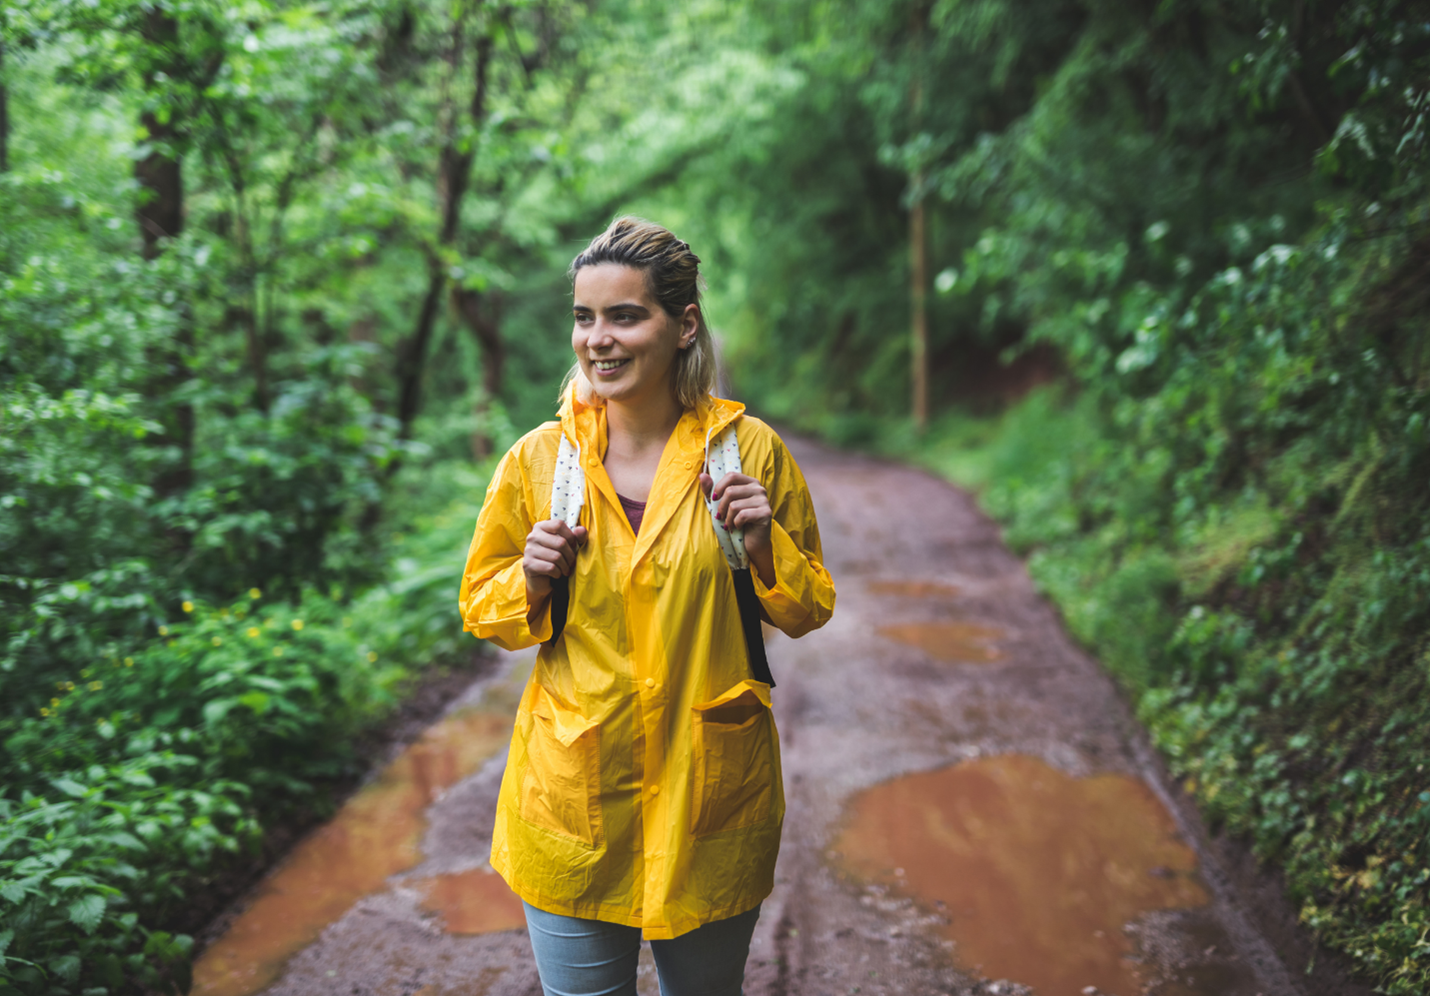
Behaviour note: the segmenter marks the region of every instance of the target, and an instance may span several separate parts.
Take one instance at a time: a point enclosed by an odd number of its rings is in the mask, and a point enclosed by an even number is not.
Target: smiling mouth
[[[629,362],[628,358],[622,359],[600,360],[593,360],[592,365],[595,370],[604,373],[610,373],[620,368]]]

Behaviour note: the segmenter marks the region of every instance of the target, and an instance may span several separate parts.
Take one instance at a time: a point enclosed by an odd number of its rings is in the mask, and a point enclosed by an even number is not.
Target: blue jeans
[[[545,996],[636,996],[636,979],[641,937],[640,928],[544,912],[524,902],[529,934]],[[741,915],[709,923],[674,939],[650,941],[658,972],[662,996],[741,996],[746,958],[759,911],[758,907]]]

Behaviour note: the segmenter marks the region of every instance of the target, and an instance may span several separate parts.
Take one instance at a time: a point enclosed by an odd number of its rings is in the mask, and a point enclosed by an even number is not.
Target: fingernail
[[[720,496],[718,492],[712,492],[712,499],[717,500],[718,500]]]

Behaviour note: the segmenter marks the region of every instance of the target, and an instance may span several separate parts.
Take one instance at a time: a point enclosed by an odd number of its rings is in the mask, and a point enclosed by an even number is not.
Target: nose
[[[592,324],[587,334],[587,344],[588,348],[597,350],[607,348],[614,344],[615,339],[611,332],[610,327],[603,318],[597,318]]]

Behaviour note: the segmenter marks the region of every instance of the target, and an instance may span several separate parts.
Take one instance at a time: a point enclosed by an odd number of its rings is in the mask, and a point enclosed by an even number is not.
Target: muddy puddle
[[[834,860],[857,878],[907,896],[944,919],[958,965],[988,978],[1005,978],[1033,987],[1040,996],[1078,996],[1090,988],[1106,996],[1137,996],[1145,988],[1124,925],[1149,911],[1202,906],[1209,898],[1197,876],[1195,853],[1181,840],[1171,817],[1143,781],[1115,773],[1075,779],[1028,755],[1009,755],[970,761],[939,770],[902,777],[864,791],[851,803],[848,822],[834,846]]]
[[[501,877],[487,867],[420,880],[414,883],[423,893],[422,907],[428,911],[440,914],[444,931],[454,934],[479,934],[525,928],[526,924],[523,905]]]
[[[426,825],[423,811],[446,789],[471,774],[508,742],[511,717],[475,710],[458,712],[435,725],[380,773],[379,777],[351,798],[331,821],[301,842],[282,865],[264,882],[254,900],[202,955],[194,967],[194,996],[245,996],[268,986],[277,978],[288,958],[312,942],[326,926],[338,919],[360,898],[385,887],[388,877],[416,865],[421,860],[420,841]]]
[[[916,599],[951,599],[957,597],[959,590],[956,586],[936,582],[913,580],[874,580],[867,583],[868,590],[873,594]]]
[[[1005,631],[996,627],[956,622],[927,622],[886,625],[878,627],[878,634],[919,649],[935,659],[956,662],[988,663],[1000,660],[1003,655],[995,642],[1006,636]]]

